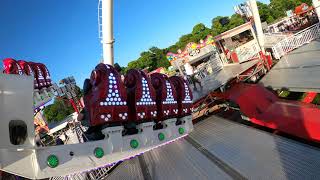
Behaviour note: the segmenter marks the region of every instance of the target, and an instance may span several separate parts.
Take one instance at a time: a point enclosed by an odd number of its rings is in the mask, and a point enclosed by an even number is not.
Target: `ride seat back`
[[[189,87],[187,82],[181,77],[177,76],[173,76],[169,78],[169,79],[175,89],[177,94],[178,112],[178,117],[182,117],[193,114],[192,113],[192,109],[193,103],[192,101],[193,97],[191,89]]]
[[[91,73],[90,82],[91,86],[84,98],[85,100],[85,107],[89,113],[90,119],[90,124],[94,126],[104,124],[120,123],[128,121],[128,111],[126,90],[122,81],[120,75],[112,66],[105,64],[99,63]]]
[[[153,73],[152,75],[151,73],[151,78],[152,84],[156,92],[156,96],[157,114],[157,121],[162,121],[166,119],[178,117],[178,111],[177,96],[176,91],[169,79],[166,75],[158,73]]]
[[[129,112],[129,119],[133,121],[140,122],[152,121],[152,120],[156,118],[157,114],[157,112],[155,92],[150,79],[143,71],[132,69],[133,70],[129,70],[125,77],[125,84],[127,88],[127,92]]]

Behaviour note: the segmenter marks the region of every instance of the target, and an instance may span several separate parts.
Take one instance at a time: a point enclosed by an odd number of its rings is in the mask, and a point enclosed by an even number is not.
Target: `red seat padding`
[[[38,83],[34,73],[29,63],[25,61],[21,60],[19,60],[18,63],[22,69],[25,74],[30,76],[34,76],[34,88],[37,89],[38,89]]]
[[[24,73],[21,68],[19,64],[18,65],[17,61],[11,58],[7,58],[3,60],[4,68],[4,73],[9,74],[14,74],[23,75]]]
[[[104,124],[108,124],[126,122],[128,119],[128,111],[126,90],[122,81],[120,75],[112,66],[105,64],[100,63],[94,68],[96,69],[92,71],[90,79],[91,87],[88,91],[84,98],[85,102],[86,109],[89,115],[90,123],[92,126]]]
[[[40,68],[41,71],[43,76],[44,76],[44,78],[46,83],[46,87],[48,87],[52,86],[52,82],[51,79],[50,74],[46,66],[45,65],[41,63],[37,63],[39,68]]]
[[[129,70],[125,77],[125,84],[127,88],[128,103],[129,111],[129,119],[133,121],[140,122],[142,122],[151,121],[155,119],[157,115],[157,109],[155,99],[156,101],[155,93],[149,77],[142,71],[134,69],[130,69],[132,70]]]
[[[178,108],[176,91],[169,79],[166,75],[159,73],[153,73],[152,75],[151,73],[151,78],[152,84],[156,92],[157,115],[157,119],[155,120],[160,121],[165,120],[170,118],[174,118],[178,116]]]
[[[178,117],[182,117],[184,116],[191,115],[192,113],[192,105],[193,105],[192,101],[193,97],[192,92],[188,85],[188,83],[181,77],[177,76],[173,76],[169,78],[170,82],[172,83],[175,89],[177,94],[178,110]]]
[[[38,89],[41,89],[47,86],[46,83],[46,79],[45,81],[44,75],[41,70],[38,64],[39,63],[29,62],[29,64],[31,67],[31,68],[33,71],[38,84]]]

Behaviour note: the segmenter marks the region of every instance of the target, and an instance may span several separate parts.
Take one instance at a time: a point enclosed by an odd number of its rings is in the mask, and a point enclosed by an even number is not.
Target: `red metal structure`
[[[273,129],[305,139],[317,142],[320,142],[320,122],[318,119],[320,116],[320,109],[315,105],[303,102],[281,99],[274,93],[270,91],[261,85],[257,84],[234,83],[230,85],[228,89],[224,92],[212,92],[210,95],[226,102],[232,102],[226,106],[232,106],[237,105],[242,114],[247,117],[246,119],[255,124]]]

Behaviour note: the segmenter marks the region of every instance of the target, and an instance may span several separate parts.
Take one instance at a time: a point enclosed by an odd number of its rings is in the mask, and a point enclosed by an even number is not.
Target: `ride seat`
[[[154,88],[156,92],[156,97],[157,113],[157,117],[156,121],[161,121],[172,118],[176,118],[178,115],[178,109],[177,96],[176,91],[169,79],[166,75],[159,73],[154,73],[152,74],[151,75],[151,81]]]
[[[150,79],[143,71],[134,69],[130,69],[132,70],[129,70],[125,77],[125,85],[127,88],[127,92],[129,112],[129,119],[132,121],[139,122],[137,123],[151,121],[157,117],[157,112],[155,92]]]
[[[111,125],[115,123],[120,123],[128,121],[128,114],[127,97],[125,88],[120,75],[112,66],[106,64],[100,63],[94,68],[96,69],[92,71],[90,79],[90,88],[84,98],[85,102],[85,107],[88,112],[90,121],[90,125],[94,126],[98,125],[107,124]]]

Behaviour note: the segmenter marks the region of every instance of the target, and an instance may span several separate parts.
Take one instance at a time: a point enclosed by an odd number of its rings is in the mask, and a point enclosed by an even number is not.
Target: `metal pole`
[[[253,15],[255,25],[257,34],[258,41],[261,48],[263,52],[265,52],[264,49],[264,41],[265,43],[264,39],[264,35],[263,33],[261,21],[258,9],[256,0],[249,0],[250,7]]]
[[[106,64],[114,65],[113,42],[114,44],[113,31],[113,0],[101,0],[102,4],[102,41],[101,41],[103,48],[103,63]]]
[[[313,1],[313,5],[318,16],[319,22],[320,20],[320,1],[318,0],[311,0]]]

